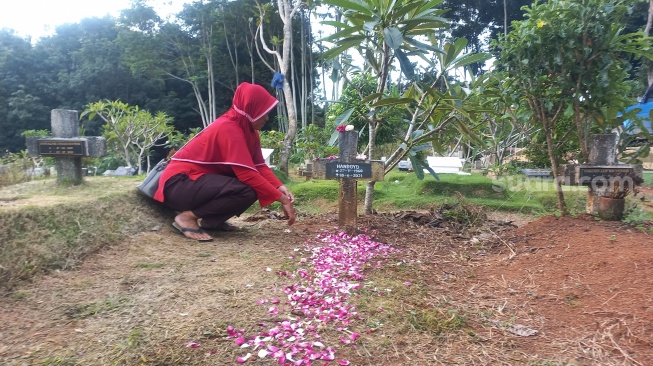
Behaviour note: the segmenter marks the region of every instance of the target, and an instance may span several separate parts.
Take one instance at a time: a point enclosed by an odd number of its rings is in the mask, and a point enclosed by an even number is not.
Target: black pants
[[[233,177],[211,174],[204,175],[194,181],[184,174],[177,174],[166,181],[164,188],[164,204],[174,210],[179,211],[191,211],[198,217],[202,219],[202,226],[206,228],[216,227],[234,216],[239,216],[257,200],[256,192],[252,188]]]

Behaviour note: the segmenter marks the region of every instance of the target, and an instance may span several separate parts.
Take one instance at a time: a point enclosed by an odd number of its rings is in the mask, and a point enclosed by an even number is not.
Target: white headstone
[[[272,154],[274,151],[274,149],[265,148],[261,148],[261,151],[266,164],[271,168],[275,167],[272,164],[271,166],[270,158]]]

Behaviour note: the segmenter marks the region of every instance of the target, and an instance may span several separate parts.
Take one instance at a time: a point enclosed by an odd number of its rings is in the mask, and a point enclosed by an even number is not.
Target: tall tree
[[[545,3],[535,4],[527,10],[526,20],[513,23],[513,29],[506,37],[502,37],[499,46],[501,50],[500,65],[509,73],[508,81],[512,86],[510,93],[516,97],[515,103],[530,110],[532,114],[532,120],[542,128],[546,136],[547,151],[556,183],[559,210],[563,214],[567,213],[564,196],[558,175],[554,133],[557,124],[566,119],[571,120],[576,128],[575,133],[581,148],[581,162],[586,161],[588,154],[587,138],[594,128],[610,129],[606,121],[613,117],[619,109],[628,104],[628,88],[625,82],[629,65],[623,54],[652,57],[650,44],[638,33],[622,34],[623,25],[634,1],[586,0],[551,0]]]
[[[375,93],[365,98],[365,103],[369,103],[370,112],[366,117],[369,133],[367,152],[371,159],[375,158],[376,137],[381,121],[378,111],[388,105],[384,101],[392,63],[397,58],[408,80],[414,77],[407,55],[416,50],[423,51],[437,51],[434,47],[422,43],[418,38],[434,36],[437,29],[447,26],[447,21],[439,16],[445,11],[437,7],[442,0],[366,0],[360,1],[338,0],[325,0],[325,4],[339,7],[346,22],[327,21],[322,22],[340,29],[335,33],[325,39],[332,42],[336,45],[323,55],[328,59],[333,58],[350,49],[356,49],[362,56],[368,66],[367,70],[378,78],[378,84]],[[366,187],[365,202],[365,213],[371,213],[374,193],[374,182],[368,182]]]
[[[644,35],[647,36],[651,36],[651,29],[653,26],[653,0],[649,0],[649,4],[647,20],[644,30]],[[653,84],[653,63],[650,63],[648,68],[647,75],[648,82],[649,86]]]
[[[260,16],[258,28],[259,39],[266,52],[274,56],[279,68],[278,72],[284,76],[282,87],[288,121],[288,128],[283,143],[283,148],[280,157],[279,167],[281,171],[288,172],[288,165],[293,142],[297,133],[297,113],[294,94],[290,84],[291,58],[291,54],[293,47],[293,18],[304,5],[303,0],[277,0],[278,12],[283,25],[283,38],[277,48],[273,49],[268,43],[266,36],[271,39],[277,37],[269,37],[264,26],[267,21],[267,14],[271,9],[269,4],[265,4],[259,5]]]
[[[523,12],[521,8],[531,4],[533,0],[445,0],[441,6],[450,10],[446,13],[447,18],[451,20],[450,36],[452,39],[465,38],[469,40],[469,52],[485,52],[490,50],[490,40],[497,38],[499,34],[506,34],[512,21],[523,19]],[[477,74],[482,71],[482,64],[472,65],[473,72]]]
[[[50,129],[50,117],[49,108],[41,98],[38,67],[40,61],[29,40],[19,37],[11,31],[2,29],[0,33],[0,128],[0,152],[10,151],[14,152],[25,148],[25,143],[21,135],[23,131],[33,129]]]

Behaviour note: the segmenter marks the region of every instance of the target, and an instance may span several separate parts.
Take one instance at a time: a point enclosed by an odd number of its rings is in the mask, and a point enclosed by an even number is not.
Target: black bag
[[[163,171],[166,167],[168,163],[167,159],[163,159],[153,167],[147,175],[143,182],[136,187],[140,192],[149,197],[153,198],[158,188],[159,180],[161,175]]]

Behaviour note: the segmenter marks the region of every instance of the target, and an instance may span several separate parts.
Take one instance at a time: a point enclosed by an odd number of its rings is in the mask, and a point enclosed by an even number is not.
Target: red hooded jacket
[[[247,83],[243,83],[238,86],[230,109],[197,135],[175,154],[161,176],[158,189],[153,199],[164,202],[163,188],[168,178],[181,173],[185,174],[194,181],[204,174],[217,174],[235,177],[255,190],[260,204],[264,207],[279,199],[282,193],[277,189],[282,184],[266,164],[261,152],[260,138],[257,130],[253,129],[252,122],[262,117],[275,107],[278,101],[261,86]]]

